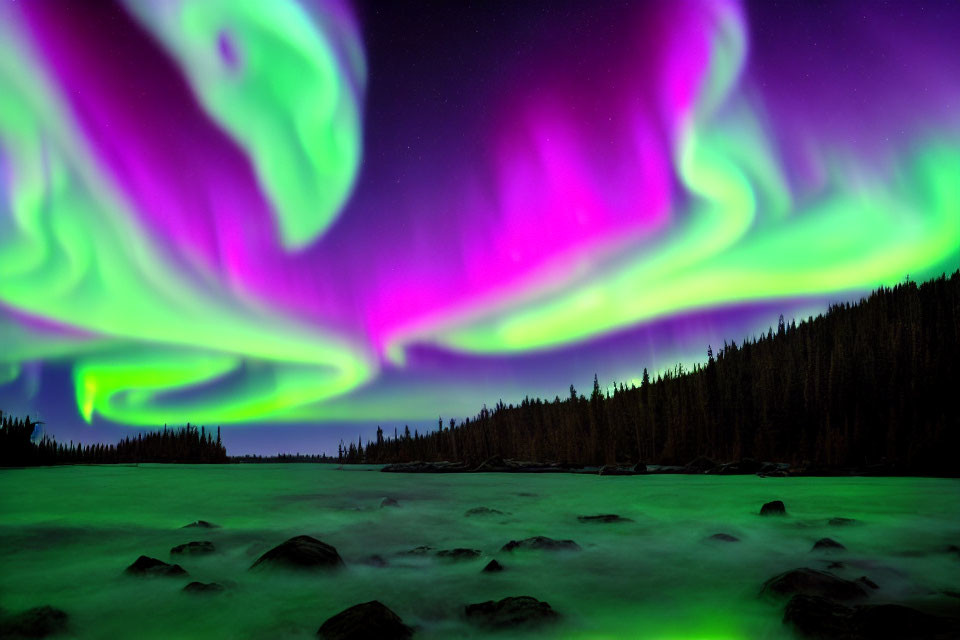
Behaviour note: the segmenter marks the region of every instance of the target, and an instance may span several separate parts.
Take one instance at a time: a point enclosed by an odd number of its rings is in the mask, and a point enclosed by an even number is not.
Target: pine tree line
[[[514,459],[592,465],[637,462],[681,465],[701,455],[723,461],[751,458],[827,468],[858,467],[882,463],[904,472],[957,473],[960,430],[954,397],[960,372],[960,271],[918,285],[908,280],[892,288],[881,288],[856,304],[840,303],[798,325],[779,318],[778,327],[753,340],[722,345],[716,352],[708,345],[706,362],[687,370],[679,365],[652,378],[645,368],[640,386],[619,384],[604,392],[596,378],[589,398],[570,387],[568,396],[550,401],[526,398],[517,407],[500,402],[491,410],[485,406],[477,416],[445,427],[441,418],[436,431],[424,434],[409,431],[386,438],[379,427],[375,441],[341,446],[338,458],[344,462],[386,463],[419,460],[456,460],[474,464],[496,455]]]
[[[227,461],[226,450],[221,441],[220,428],[215,435],[203,427],[198,428],[188,424],[184,427],[169,429],[165,426],[162,430],[125,438],[114,445],[73,443],[63,444],[45,435],[37,442],[31,439],[39,423],[28,418],[15,418],[0,411],[0,466],[27,466],[73,464],[100,464],[149,462],[170,463],[223,463]]]

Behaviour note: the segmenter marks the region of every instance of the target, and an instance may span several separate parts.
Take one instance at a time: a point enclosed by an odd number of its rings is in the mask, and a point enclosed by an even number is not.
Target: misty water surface
[[[873,599],[925,605],[950,599],[941,592],[960,589],[960,559],[944,550],[960,541],[960,481],[944,479],[870,478],[798,478],[485,474],[429,475],[386,474],[364,467],[339,471],[330,465],[285,465],[64,467],[0,471],[0,606],[9,612],[49,603],[68,611],[75,638],[311,638],[326,618],[353,604],[379,599],[419,630],[417,638],[514,637],[521,633],[489,633],[471,627],[461,615],[465,604],[525,594],[549,602],[563,617],[558,624],[535,631],[537,637],[571,638],[742,639],[792,637],[781,623],[782,604],[757,597],[762,583],[774,574],[797,567],[823,568],[840,558],[848,565],[836,573],[852,579],[865,574],[881,586]],[[289,537],[307,533],[337,547],[348,568],[324,575],[272,574],[246,571],[260,554]],[[191,574],[186,578],[132,578],[121,574],[140,554],[182,564]],[[507,541],[536,535],[577,541],[580,552],[500,552]],[[438,549],[465,547],[482,550],[482,559],[453,562],[401,553],[423,544]],[[170,559],[170,547],[193,540],[212,540],[218,548],[214,555]],[[197,597],[180,591],[191,580],[223,582],[227,592]],[[838,556],[810,552],[814,541],[828,535],[849,548]],[[782,498],[790,514],[784,518],[759,517],[761,503]],[[576,516],[616,513],[633,522],[584,525]],[[480,505],[503,511],[504,515],[466,517],[464,512]],[[214,530],[180,528],[199,518],[222,525]],[[501,574],[480,573],[491,557],[507,566]],[[858,525],[837,528],[826,523],[832,517],[856,518]],[[706,540],[719,531],[741,538],[736,544]],[[387,560],[386,568],[364,563],[375,553]],[[397,498],[398,508],[379,508],[384,497]]]

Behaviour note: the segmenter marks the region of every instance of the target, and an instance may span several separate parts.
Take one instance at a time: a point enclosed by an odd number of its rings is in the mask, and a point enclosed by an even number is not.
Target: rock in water
[[[464,515],[467,517],[480,516],[505,515],[504,512],[500,511],[496,509],[492,509],[484,506],[480,506],[482,507],[477,507],[467,510]]]
[[[863,586],[852,581],[846,580],[827,572],[806,568],[799,568],[778,575],[766,581],[763,586],[761,593],[769,595],[784,597],[800,594],[810,596],[815,596],[837,600],[852,600],[865,597],[867,593]]]
[[[496,559],[493,559],[485,566],[482,572],[500,572],[504,570],[503,565],[499,563]]]
[[[198,581],[194,581],[185,586],[182,591],[189,593],[218,593],[224,591],[225,587],[221,584],[217,583],[203,583]]]
[[[568,550],[577,551],[581,549],[579,545],[572,540],[556,540],[542,536],[536,536],[518,541],[512,540],[503,546],[500,550],[511,552],[515,550],[542,550],[557,551]]]
[[[219,525],[214,524],[207,521],[201,520],[197,520],[181,528],[219,528]]]
[[[786,606],[782,623],[794,626],[804,636],[815,638],[847,638],[851,633],[851,617],[853,609],[823,597],[798,594],[792,597]]]
[[[413,636],[413,629],[403,623],[402,619],[387,607],[378,601],[372,601],[356,605],[344,610],[325,621],[316,633],[323,640],[407,640]]]
[[[0,622],[0,638],[42,638],[62,632],[66,629],[69,617],[65,611],[49,606],[40,606],[19,613]]]
[[[719,541],[726,542],[739,542],[738,538],[729,534],[723,533],[717,533],[710,536],[709,540]]]
[[[846,549],[846,547],[840,543],[830,538],[821,538],[815,542],[811,550],[814,551],[841,551]]]
[[[421,545],[410,550],[403,552],[402,551],[403,555],[424,555],[432,551],[433,547],[425,545]]]
[[[602,514],[600,515],[595,515],[585,516],[587,515],[578,516],[578,520],[582,523],[618,523],[633,522],[633,520],[614,514]]]
[[[529,596],[509,597],[495,602],[491,600],[482,603],[466,605],[465,610],[466,619],[481,626],[501,629],[538,624],[554,621],[558,618],[558,614],[546,603]]]
[[[301,535],[289,539],[260,556],[250,568],[273,566],[295,569],[316,570],[338,569],[344,566],[343,561],[334,547],[310,536]]]
[[[399,502],[395,498],[387,497],[382,500],[380,504],[380,508],[391,507],[400,507]]]
[[[786,515],[785,505],[781,500],[777,500],[763,504],[760,513],[761,516],[781,515]]]
[[[437,552],[437,556],[449,560],[465,560],[474,559],[480,557],[482,551],[478,550],[465,548],[457,548],[451,549],[441,550]]]
[[[171,554],[199,555],[213,553],[215,550],[213,543],[209,541],[193,541],[188,543],[177,545],[170,550]]]
[[[160,560],[141,555],[136,561],[126,568],[125,573],[132,575],[157,576],[181,576],[188,574],[179,564],[169,564]]]
[[[857,524],[857,520],[851,518],[841,517],[834,517],[829,520],[828,523],[831,526],[848,526],[852,525]]]

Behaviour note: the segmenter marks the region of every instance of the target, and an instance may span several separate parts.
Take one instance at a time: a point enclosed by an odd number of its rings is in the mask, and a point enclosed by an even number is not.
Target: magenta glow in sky
[[[725,1],[641,2],[630,8],[491,5],[485,9],[423,9],[405,21],[400,10],[335,2],[224,2],[127,0],[113,4],[7,3],[0,17],[0,283],[0,398],[31,398],[48,367],[69,368],[71,410],[88,421],[143,425],[191,421],[211,424],[364,423],[467,415],[485,403],[558,393],[593,376],[630,382],[642,371],[702,358],[708,344],[741,338],[774,322],[779,313],[802,316],[876,286],[955,269],[960,261],[960,66],[953,34],[960,24],[957,5],[846,3],[776,6]]]

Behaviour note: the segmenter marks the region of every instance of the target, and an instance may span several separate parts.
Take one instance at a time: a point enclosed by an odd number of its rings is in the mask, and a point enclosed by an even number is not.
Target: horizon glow
[[[934,16],[905,21],[879,7],[861,24],[851,3],[842,24],[853,44],[846,65],[814,70],[831,81],[814,88],[795,86],[797,60],[754,55],[750,7],[730,0],[639,4],[628,12],[624,38],[596,39],[592,74],[568,74],[563,54],[525,59],[514,74],[539,79],[535,89],[506,73],[498,90],[475,98],[496,115],[476,126],[480,149],[435,148],[421,171],[378,192],[363,191],[364,157],[386,142],[363,134],[368,67],[357,19],[342,1],[228,2],[127,0],[74,15],[42,2],[0,10],[0,381],[12,385],[35,363],[69,363],[79,415],[137,426],[185,422],[223,424],[421,419],[439,413],[465,415],[502,396],[559,395],[589,367],[631,382],[643,368],[660,369],[772,323],[778,310],[796,316],[877,287],[960,267],[960,68],[948,30]],[[873,68],[880,78],[857,77],[870,94],[854,99],[838,90],[856,73],[846,68]],[[108,17],[116,31],[107,39],[99,30]]]

